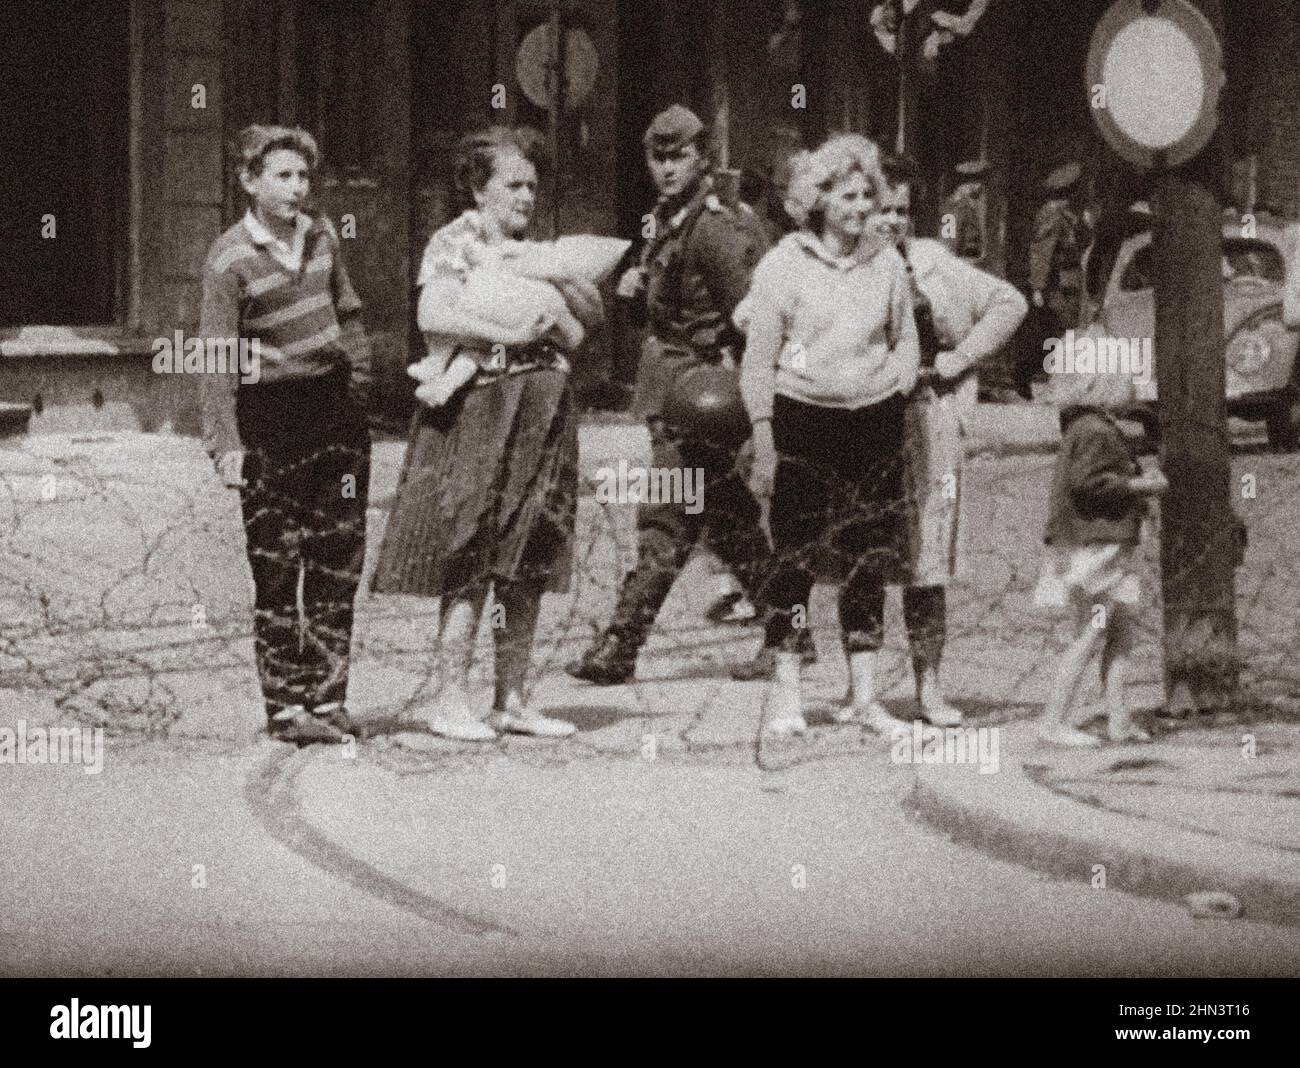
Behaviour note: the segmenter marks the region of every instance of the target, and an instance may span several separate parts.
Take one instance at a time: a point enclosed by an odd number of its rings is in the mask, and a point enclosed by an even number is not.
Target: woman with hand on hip
[[[903,594],[903,609],[915,673],[920,716],[938,727],[959,725],[962,713],[946,701],[940,682],[940,667],[946,635],[946,584],[958,574],[960,559],[961,474],[964,458],[964,426],[973,414],[977,393],[976,366],[1009,342],[1027,313],[1027,302],[1014,286],[956,256],[941,241],[912,237],[910,206],[915,169],[910,160],[891,157],[884,165],[888,185],[875,220],[881,233],[903,256],[910,279],[921,354],[920,381],[908,404],[906,422],[909,495],[914,507],[910,557]]]
[[[429,356],[410,371],[424,382],[416,391],[419,407],[372,588],[377,592],[441,597],[441,694],[436,706],[423,720],[434,733],[459,740],[490,740],[496,729],[552,738],[572,735],[575,726],[528,708],[523,688],[543,592],[568,590],[576,503],[577,427],[566,358],[601,314],[600,297],[591,283],[542,281],[520,275],[517,258],[538,247],[521,241],[534,213],[537,173],[530,156],[538,141],[524,132],[495,127],[466,136],[458,147],[454,176],[467,210],[431,237],[419,273],[418,323],[429,344]],[[490,587],[501,614],[493,613],[496,684],[492,715],[486,724],[470,709],[469,678],[474,639]]]
[[[919,356],[910,285],[902,258],[873,222],[886,185],[876,144],[859,135],[841,135],[795,158],[785,208],[800,229],[784,237],[758,264],[750,292],[735,313],[747,336],[740,386],[754,429],[753,492],[767,507],[776,561],[769,587],[768,644],[778,649],[764,730],[777,736],[806,730],[802,704],[798,631],[806,626],[816,559],[829,556],[846,578],[839,589],[839,619],[853,687],[848,706],[836,719],[863,718],[874,730],[887,730],[895,724],[877,700],[876,669],[882,639],[885,580],[904,564],[907,503],[903,455],[905,400],[916,384]]]

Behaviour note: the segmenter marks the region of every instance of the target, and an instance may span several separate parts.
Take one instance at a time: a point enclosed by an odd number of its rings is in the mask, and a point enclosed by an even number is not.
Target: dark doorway
[[[653,3],[619,4],[619,36],[618,40],[619,94],[617,113],[617,153],[618,223],[620,235],[639,241],[642,216],[653,207],[656,194],[646,168],[641,138],[655,112],[658,76],[656,70],[661,64],[658,35],[660,14]]]
[[[58,4],[6,4],[0,12],[0,153],[0,327],[24,324],[74,325],[115,323],[123,311],[128,230],[129,6],[126,0],[67,0]]]
[[[1086,186],[1099,198],[1118,180],[1117,160],[1100,139],[1090,113],[1086,81],[1086,62],[1093,30],[1110,0],[1024,0],[1012,8],[1008,20],[1008,40],[1014,60],[1011,66],[1011,136],[1008,171],[1007,276],[1022,283],[1027,269],[1027,255],[1036,210],[1047,196],[1042,181],[1053,167],[1073,159],[1083,164]]]
[[[692,108],[707,122],[709,116],[706,48],[708,6],[677,0],[645,0],[647,2],[618,4],[618,98],[616,124],[616,205],[618,234],[634,241],[634,251],[640,248],[645,215],[653,209],[657,194],[646,168],[642,138],[655,113],[676,102]],[[625,387],[634,381],[640,356],[640,335],[621,306],[611,303],[611,377]]]

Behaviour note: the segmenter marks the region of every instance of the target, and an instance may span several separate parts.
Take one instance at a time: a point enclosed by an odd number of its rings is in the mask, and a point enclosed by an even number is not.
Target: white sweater
[[[748,338],[741,370],[741,389],[751,420],[771,417],[774,394],[826,408],[858,409],[879,402],[896,393],[909,394],[918,377],[919,353],[910,286],[903,260],[892,247],[872,247],[847,257],[834,257],[810,234],[800,232],[785,236],[757,265],[749,293],[737,309],[735,319]]]

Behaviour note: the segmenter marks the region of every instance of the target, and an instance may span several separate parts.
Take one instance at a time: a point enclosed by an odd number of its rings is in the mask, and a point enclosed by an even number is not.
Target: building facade
[[[451,149],[462,132],[487,121],[536,125],[557,148],[558,168],[542,178],[541,227],[637,235],[654,199],[642,158],[640,134],[657,109],[682,101],[712,121],[717,162],[761,177],[797,147],[838,129],[864,132],[893,148],[899,126],[900,70],[871,27],[871,0],[283,0],[64,0],[58,5],[7,5],[0,26],[6,101],[0,296],[0,399],[33,405],[33,429],[101,427],[195,431],[194,383],[151,373],[152,341],[197,327],[201,265],[207,245],[243,208],[225,145],[253,120],[301,124],[316,133],[326,159],[315,190],[318,205],[338,223],[376,349],[382,411],[399,420],[411,401],[404,365],[419,356],[412,309],[414,267],[429,233],[452,214]],[[1065,158],[1081,158],[1102,191],[1121,170],[1094,136],[1082,80],[1089,35],[1108,0],[994,0],[970,36],[948,45],[911,83],[911,145],[926,171],[924,203],[938,204],[960,159],[989,159],[991,263],[1018,280],[1043,174]],[[1300,42],[1300,0],[1279,0],[1261,14],[1239,8],[1228,19],[1229,90],[1224,110],[1242,155],[1254,155],[1258,199],[1294,217],[1300,206],[1300,108],[1293,46]],[[616,316],[585,373],[628,380],[635,373],[636,341]],[[558,18],[565,31],[568,97],[553,122],[546,87],[550,24]],[[924,0],[917,11],[964,11],[969,0]]]

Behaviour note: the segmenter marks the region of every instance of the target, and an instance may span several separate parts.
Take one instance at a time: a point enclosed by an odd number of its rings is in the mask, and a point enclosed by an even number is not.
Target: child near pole
[[[1114,416],[1134,403],[1134,386],[1129,374],[1058,374],[1054,382],[1061,407],[1062,439],[1053,475],[1042,572],[1034,597],[1039,607],[1073,611],[1074,636],[1061,658],[1040,726],[1041,736],[1054,745],[1099,746],[1099,738],[1079,728],[1075,706],[1084,670],[1098,649],[1107,713],[1107,735],[1112,742],[1147,741],[1150,736],[1133,722],[1125,697],[1128,660],[1133,642],[1134,614],[1142,596],[1136,565],[1141,523],[1149,498],[1163,493],[1169,485],[1159,469],[1143,474]]]

